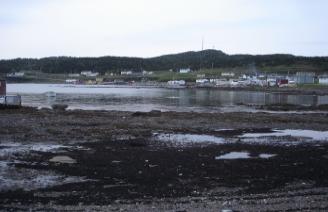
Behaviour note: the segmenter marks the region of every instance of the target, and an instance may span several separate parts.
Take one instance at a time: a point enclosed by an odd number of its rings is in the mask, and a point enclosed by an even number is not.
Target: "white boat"
[[[49,91],[44,94],[48,97],[56,97],[56,93],[52,91]]]

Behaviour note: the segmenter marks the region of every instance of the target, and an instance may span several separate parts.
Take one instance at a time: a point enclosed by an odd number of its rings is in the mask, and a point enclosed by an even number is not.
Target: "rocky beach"
[[[226,113],[166,112],[157,111],[145,112],[99,111],[52,109],[37,109],[29,107],[18,109],[0,109],[0,149],[1,167],[0,210],[24,211],[31,209],[49,211],[74,210],[151,211],[207,211],[220,210],[243,211],[294,211],[305,210],[314,211],[327,210],[328,187],[327,175],[328,147],[326,130],[328,126],[327,113],[248,113],[244,112]]]

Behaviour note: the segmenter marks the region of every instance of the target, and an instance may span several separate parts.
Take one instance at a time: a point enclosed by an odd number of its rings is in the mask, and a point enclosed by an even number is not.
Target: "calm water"
[[[21,94],[24,105],[40,107],[50,107],[53,103],[68,104],[70,109],[86,109],[109,110],[142,111],[158,110],[167,111],[195,111],[200,112],[204,111],[209,112],[244,111],[254,111],[251,107],[241,106],[241,104],[263,105],[268,104],[283,103],[303,105],[313,105],[328,104],[328,96],[300,95],[279,94],[261,92],[241,91],[225,91],[205,89],[174,89],[152,88],[115,87],[111,86],[63,85],[65,84],[7,84],[7,92],[11,94]],[[50,98],[44,94],[49,91],[55,91],[58,96]]]

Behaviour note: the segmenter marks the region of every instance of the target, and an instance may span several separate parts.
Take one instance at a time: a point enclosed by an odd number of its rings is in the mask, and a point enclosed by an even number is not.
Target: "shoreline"
[[[325,177],[328,173],[327,163],[328,142],[306,142],[306,138],[295,138],[288,136],[269,139],[257,138],[255,143],[245,135],[251,134],[271,133],[278,129],[300,129],[324,132],[328,129],[327,114],[275,114],[261,113],[253,114],[244,112],[226,113],[160,112],[87,111],[79,110],[70,111],[30,108],[25,107],[15,110],[0,110],[0,154],[2,161],[0,168],[4,183],[14,190],[0,190],[0,210],[52,209],[61,210],[76,210],[95,209],[136,211],[153,210],[178,210],[199,211],[219,209],[229,209],[239,211],[270,210],[274,208],[278,210],[305,210],[328,209],[327,196],[328,182]],[[215,158],[232,152],[248,152],[250,159],[219,160]],[[209,139],[213,142],[185,143],[186,139]],[[51,162],[58,160],[58,156],[67,158],[61,162]],[[271,156],[268,158],[260,158],[261,154]],[[173,139],[183,139],[179,142],[173,142]],[[26,179],[30,179],[28,184],[24,183]]]

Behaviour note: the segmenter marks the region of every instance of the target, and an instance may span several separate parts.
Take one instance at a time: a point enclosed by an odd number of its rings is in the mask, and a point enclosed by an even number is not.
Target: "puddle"
[[[251,158],[248,152],[232,152],[219,156],[215,157],[216,160],[220,160],[233,159],[249,159]]]
[[[233,131],[235,131],[235,129],[228,128],[226,129],[222,128],[224,129],[217,129],[214,131],[220,132]]]
[[[281,137],[285,136],[298,137],[306,138],[314,140],[323,141],[328,140],[328,131],[324,131],[304,130],[295,130],[287,129],[285,130],[274,130],[274,132],[266,133],[247,133],[240,136],[238,137],[243,138],[251,138],[270,137]]]
[[[264,159],[268,159],[276,156],[276,154],[269,154],[263,153],[258,155],[257,157],[252,156],[251,157],[249,152],[231,152],[229,153],[215,157],[215,160],[227,160],[244,159],[254,159],[259,158]]]
[[[264,159],[268,159],[276,156],[276,154],[260,154],[259,157],[260,158]]]
[[[169,99],[180,99],[180,97],[178,96],[170,96],[165,98]]]
[[[61,149],[68,148],[73,148],[69,146],[60,145],[46,144],[30,144],[10,143],[1,143],[0,146],[0,157],[9,157],[15,154],[22,154],[27,153],[32,151],[43,152],[52,152],[52,153],[61,151]]]
[[[48,152],[55,153],[64,152],[69,149],[79,149],[82,147],[74,146],[69,146],[49,144],[32,144],[10,143],[0,143],[0,191],[16,190],[20,189],[28,191],[33,190],[71,183],[90,181],[84,177],[71,176],[67,176],[57,173],[54,171],[44,170],[29,168],[23,168],[19,166],[16,167],[16,165],[25,164],[32,164],[33,163],[28,163],[23,159],[33,152],[34,153]],[[66,156],[58,156],[53,158],[54,161],[64,163],[72,163],[76,162],[75,160]]]
[[[54,157],[49,160],[50,162],[61,163],[68,164],[72,164],[76,163],[76,160],[68,156],[56,156]]]
[[[311,142],[316,141],[316,145],[319,142],[328,142],[328,131],[302,130],[289,129],[283,130],[274,129],[266,128],[262,128],[258,129],[215,129],[216,136],[212,135],[200,134],[193,134],[171,133],[154,133],[152,138],[156,141],[166,142],[177,145],[182,145],[197,144],[195,143],[202,144],[210,143],[219,144],[226,144],[241,143],[259,145],[274,145],[293,146],[303,144],[311,144]]]
[[[26,154],[32,151],[39,152],[47,152],[54,153],[67,152],[65,151],[69,149],[71,150],[75,149],[76,150],[89,150],[89,149],[79,146],[69,146],[53,144],[38,144],[40,143],[35,144],[31,144],[11,143],[1,143],[0,146],[0,158],[7,157],[9,157],[22,154]]]
[[[0,191],[16,190],[21,189],[27,191],[56,186],[71,183],[84,182],[89,181],[83,177],[78,177],[66,176],[58,174],[54,172],[42,170],[38,170],[23,168],[18,169],[13,166],[8,164],[3,163],[0,167]]]
[[[222,144],[224,143],[224,139],[219,137],[209,135],[189,134],[173,134],[165,133],[161,133],[159,134],[154,134],[155,139],[159,141],[165,142],[182,143],[211,143]]]

